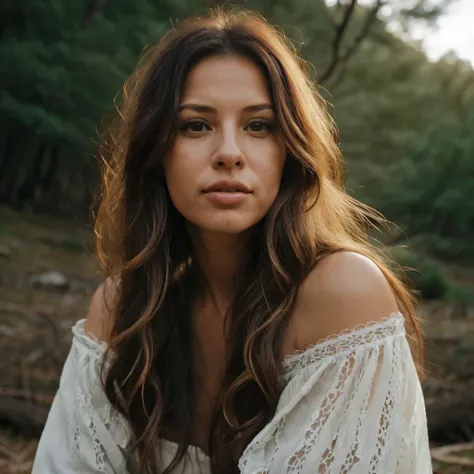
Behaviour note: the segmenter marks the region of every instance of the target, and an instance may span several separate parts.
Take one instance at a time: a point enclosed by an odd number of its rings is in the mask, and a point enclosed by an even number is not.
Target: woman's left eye
[[[271,122],[262,120],[256,120],[252,122],[246,127],[250,127],[250,131],[258,133],[267,132],[271,131],[273,127],[273,125]]]

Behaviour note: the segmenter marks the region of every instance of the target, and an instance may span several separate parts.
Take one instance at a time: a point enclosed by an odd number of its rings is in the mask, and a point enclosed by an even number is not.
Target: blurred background
[[[474,0],[247,0],[232,3],[261,12],[290,37],[312,67],[313,78],[318,82],[340,129],[340,139],[347,166],[347,187],[350,193],[379,210],[395,224],[376,238],[386,245],[398,263],[409,268],[408,281],[419,293],[424,323],[428,377],[423,383],[436,473],[474,473],[474,57]],[[85,315],[90,297],[102,277],[92,254],[90,203],[99,178],[95,157],[101,123],[114,113],[114,99],[145,46],[158,41],[166,30],[186,17],[223,3],[217,0],[1,0],[0,7],[0,467],[0,474],[29,474],[38,436],[43,426],[71,340],[70,326]]]

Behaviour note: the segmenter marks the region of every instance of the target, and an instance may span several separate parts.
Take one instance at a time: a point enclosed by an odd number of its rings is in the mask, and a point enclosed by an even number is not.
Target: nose
[[[244,166],[244,156],[236,140],[235,132],[231,131],[226,132],[228,133],[224,133],[218,148],[212,158],[212,166],[215,168],[222,168],[226,169],[241,168]]]

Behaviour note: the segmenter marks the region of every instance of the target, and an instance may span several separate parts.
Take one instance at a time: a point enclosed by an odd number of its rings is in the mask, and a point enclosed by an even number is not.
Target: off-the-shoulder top
[[[247,446],[239,461],[240,473],[248,474],[432,474],[424,399],[406,336],[403,315],[395,313],[384,319],[351,329],[325,339],[305,350],[286,357],[283,362],[285,387],[281,395],[275,415]],[[125,419],[113,409],[100,386],[99,370],[106,346],[84,332],[84,319],[72,327],[73,343],[61,375],[60,384],[38,447],[32,474],[136,474],[127,456],[131,433]],[[190,447],[186,461],[176,474],[211,474],[210,460],[199,448]],[[170,463],[177,446],[166,440],[157,440],[160,444],[164,467]]]

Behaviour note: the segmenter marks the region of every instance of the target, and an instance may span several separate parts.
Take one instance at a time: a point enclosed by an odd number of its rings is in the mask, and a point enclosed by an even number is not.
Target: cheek
[[[272,154],[271,160],[267,160],[259,170],[260,178],[262,185],[262,189],[267,199],[273,201],[276,197],[278,193],[282,177],[285,162],[286,152],[279,149],[277,152]]]

